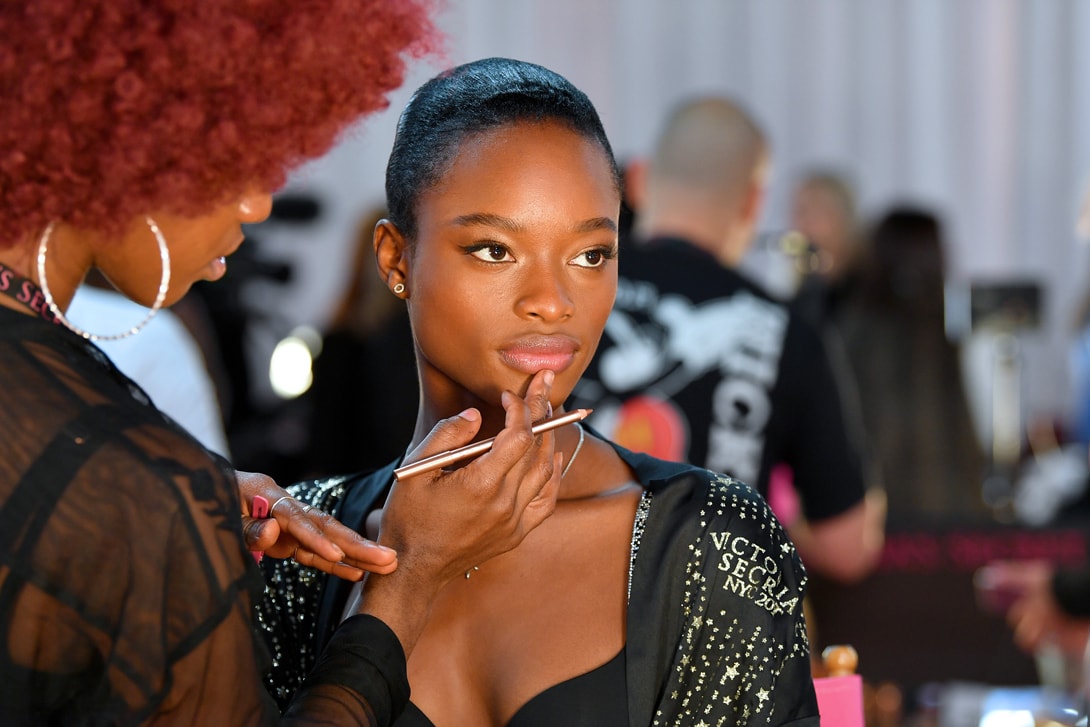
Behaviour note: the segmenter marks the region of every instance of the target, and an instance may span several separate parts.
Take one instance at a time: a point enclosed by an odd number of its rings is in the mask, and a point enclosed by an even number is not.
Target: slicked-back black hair
[[[574,131],[599,144],[607,157],[619,194],[621,189],[619,169],[597,112],[587,96],[558,74],[536,64],[504,58],[489,58],[461,65],[437,75],[418,89],[401,114],[386,172],[386,193],[389,218],[409,240],[415,239],[416,230],[416,207],[421,193],[438,183],[467,137],[522,121],[554,121],[568,125]]]

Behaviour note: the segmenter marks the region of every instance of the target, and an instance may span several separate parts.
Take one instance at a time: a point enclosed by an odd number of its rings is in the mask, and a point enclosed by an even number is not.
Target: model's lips
[[[572,365],[576,352],[579,348],[577,341],[567,336],[559,335],[536,335],[520,338],[505,345],[500,350],[501,358],[511,367],[521,372],[531,375],[546,369],[559,373]]]

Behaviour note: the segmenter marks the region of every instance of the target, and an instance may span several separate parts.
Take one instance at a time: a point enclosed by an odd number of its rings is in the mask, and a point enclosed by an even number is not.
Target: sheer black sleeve
[[[282,717],[260,678],[269,661],[254,627],[253,608],[263,589],[261,574],[243,545],[238,490],[231,469],[161,413],[94,346],[49,323],[0,308],[0,429],[4,456],[0,458],[0,724],[277,724]],[[291,723],[386,724],[407,698],[403,652],[390,630],[373,619],[359,619],[341,628],[285,719]]]

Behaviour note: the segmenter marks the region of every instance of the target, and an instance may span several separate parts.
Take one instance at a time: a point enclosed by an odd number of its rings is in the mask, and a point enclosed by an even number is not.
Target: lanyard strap
[[[38,285],[4,264],[0,262],[0,295],[5,295],[29,309],[35,314],[48,321],[60,325],[61,321],[55,316],[47,304],[44,295]]]

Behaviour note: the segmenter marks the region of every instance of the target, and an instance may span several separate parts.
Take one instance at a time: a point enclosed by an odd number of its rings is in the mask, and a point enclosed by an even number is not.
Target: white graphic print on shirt
[[[699,464],[715,471],[728,472],[742,480],[755,481],[759,471],[772,390],[775,384],[788,318],[785,308],[743,290],[732,296],[696,305],[675,293],[659,297],[653,285],[647,283],[620,280],[616,305],[605,328],[614,345],[600,353],[599,374],[604,388],[616,392],[652,389],[668,398],[715,369],[721,376],[712,394],[707,461]]]

